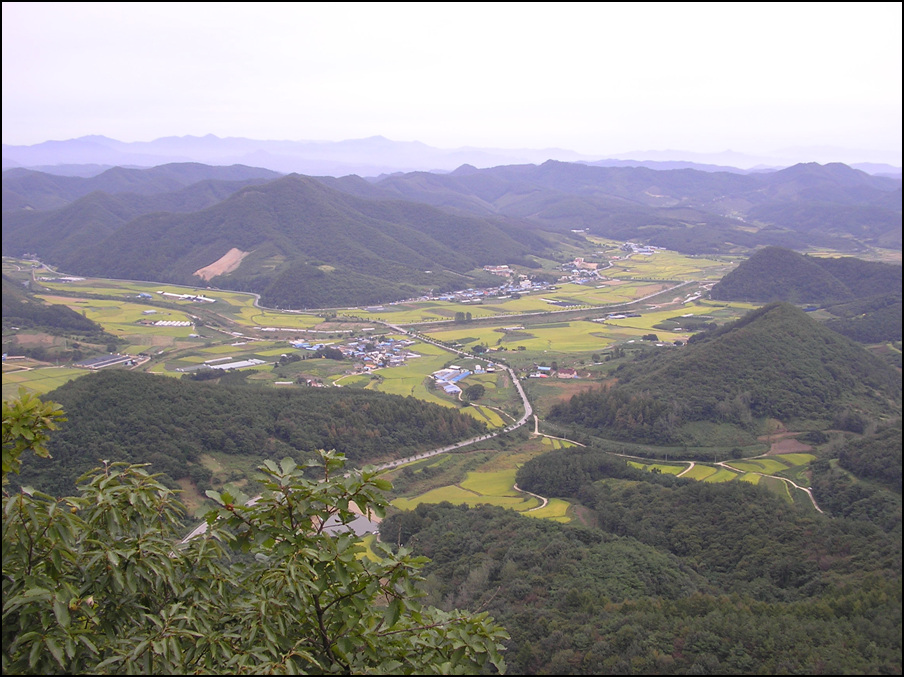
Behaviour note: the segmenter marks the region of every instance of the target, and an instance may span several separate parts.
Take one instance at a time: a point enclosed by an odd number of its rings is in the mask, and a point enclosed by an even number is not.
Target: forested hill
[[[201,465],[201,454],[215,452],[279,459],[289,456],[300,461],[312,457],[316,449],[334,449],[345,454],[353,467],[403,457],[417,450],[440,447],[485,431],[485,424],[451,409],[412,398],[354,389],[316,388],[289,391],[245,385],[229,386],[113,369],[83,376],[47,394],[46,399],[61,403],[69,420],[53,433],[49,448],[53,459],[30,458],[17,482],[29,484],[54,495],[72,494],[75,480],[86,471],[98,466],[101,460],[152,463],[151,471],[165,473],[171,481],[188,476],[202,487],[210,476]]]
[[[202,282],[195,272],[218,261],[234,248],[246,254],[238,268],[209,280],[215,286],[261,293],[264,305],[295,308],[361,305],[415,296],[419,290],[460,288],[495,279],[479,270],[483,265],[521,261],[526,254],[543,252],[547,244],[532,225],[506,219],[459,216],[421,204],[392,200],[369,200],[339,192],[311,178],[292,175],[258,186],[246,188],[210,208],[186,214],[162,213],[144,215],[96,238],[85,232],[79,248],[62,247],[55,240],[34,248],[44,260],[74,274],[192,284]]]
[[[780,247],[766,247],[758,251],[715,284],[711,292],[711,298],[725,300],[748,300],[762,302],[781,301],[818,304],[836,317],[825,322],[831,329],[854,340],[866,343],[902,340],[902,267],[898,265],[867,261],[851,257],[831,258],[807,256]]]
[[[795,303],[831,304],[891,293],[902,294],[902,266],[861,260],[853,257],[829,258],[806,256],[784,248],[770,246],[759,250],[714,285],[711,294],[712,299],[729,300],[745,300],[761,302],[785,301]]]
[[[748,430],[757,418],[834,420],[847,414],[877,416],[900,413],[902,376],[856,343],[826,328],[793,305],[778,302],[753,311],[733,323],[693,338],[687,346],[638,361],[617,371],[618,383],[610,388],[589,391],[551,409],[549,419],[601,431],[608,435],[666,443],[687,443],[683,427],[694,420],[729,424]]]
[[[519,486],[579,502],[582,525],[564,525],[528,517],[494,506],[421,505],[413,511],[387,517],[380,531],[432,560],[426,567],[430,603],[489,611],[512,635],[506,658],[510,674],[901,674],[900,557],[900,500],[897,531],[889,534],[866,521],[835,519],[802,512],[765,489],[742,481],[712,484],[636,471],[596,450],[572,448],[551,453],[524,464],[537,467],[536,477],[573,477],[564,469],[579,472],[575,457],[587,457],[581,467],[600,469],[570,489],[547,493],[551,483],[533,485],[519,469]]]
[[[63,252],[73,258],[89,253],[104,239],[113,235],[123,225],[143,215],[158,212],[188,213],[202,210],[220,202],[244,187],[263,183],[265,179],[252,179],[236,181],[203,180],[172,192],[146,194],[93,192],[59,208],[43,211],[24,210],[3,213],[3,244],[5,252],[38,252],[49,260]]]

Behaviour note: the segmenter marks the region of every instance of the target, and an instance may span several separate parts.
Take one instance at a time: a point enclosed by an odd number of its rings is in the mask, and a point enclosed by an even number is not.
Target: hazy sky
[[[758,153],[794,146],[825,145],[868,150],[860,160],[902,163],[902,3],[401,3],[3,3],[3,144],[27,144],[99,134],[125,141],[146,141],[165,136],[216,134],[261,139],[340,140],[380,135],[399,141],[418,140],[436,147],[561,148],[602,155],[633,150],[678,149],[703,152],[730,150]]]

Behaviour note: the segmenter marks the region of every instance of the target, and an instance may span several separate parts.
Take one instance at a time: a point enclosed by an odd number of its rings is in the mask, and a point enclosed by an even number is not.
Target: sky
[[[858,161],[902,164],[902,3],[33,3],[3,2],[2,143],[24,145],[96,134],[124,141],[148,141],[165,136],[206,135],[285,140],[344,140],[381,135],[397,141],[418,141],[440,148],[563,148],[602,157],[634,150],[732,151],[760,154],[798,146],[855,149]]]

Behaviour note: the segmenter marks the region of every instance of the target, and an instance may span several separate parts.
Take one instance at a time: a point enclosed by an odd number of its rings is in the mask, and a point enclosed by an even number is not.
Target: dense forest
[[[431,558],[425,588],[432,603],[487,610],[506,627],[512,637],[506,659],[513,674],[834,674],[857,673],[892,674],[901,672],[901,560],[900,493],[887,500],[898,503],[897,523],[890,530],[865,515],[827,517],[795,507],[765,489],[743,482],[711,484],[642,472],[602,451],[569,449],[552,452],[527,463],[518,471],[518,486],[544,495],[564,497],[579,503],[579,521],[567,526],[488,506],[470,509],[447,504],[429,505],[388,517],[381,530],[384,538],[406,545]]]
[[[618,384],[587,391],[551,408],[550,421],[600,431],[617,438],[668,444],[690,443],[685,424],[700,421],[730,425],[742,430],[754,430],[758,419],[766,418],[823,420],[826,427],[865,417],[900,413],[901,376],[857,344],[827,329],[791,304],[776,303],[751,311],[739,320],[694,336],[681,350],[652,354],[646,351],[637,362],[617,369]]]
[[[211,473],[200,463],[200,455],[209,452],[250,455],[264,459],[290,457],[300,461],[311,457],[317,449],[333,449],[346,455],[352,467],[403,457],[417,450],[439,447],[485,431],[485,424],[456,410],[415,399],[365,390],[316,388],[287,391],[249,385],[237,386],[195,381],[121,370],[108,370],[83,376],[47,394],[47,399],[60,403],[69,419],[54,434],[49,447],[53,459],[29,458],[18,481],[58,496],[73,492],[76,478],[105,461],[151,462],[151,471],[165,473],[168,482],[187,476],[204,489]]]

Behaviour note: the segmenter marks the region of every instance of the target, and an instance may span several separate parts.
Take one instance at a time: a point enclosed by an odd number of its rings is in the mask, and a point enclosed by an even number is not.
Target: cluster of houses
[[[478,289],[470,288],[436,296],[424,296],[421,300],[435,300],[454,301],[460,303],[472,303],[477,304],[482,303],[484,299],[505,299],[510,298],[515,294],[522,295],[556,288],[546,282],[532,281],[524,275],[520,275],[516,278],[498,287]]]
[[[352,339],[340,344],[332,344],[312,343],[303,340],[292,343],[293,347],[311,352],[329,348],[340,351],[344,358],[351,360],[355,365],[355,370],[366,372],[376,368],[402,366],[408,359],[421,356],[408,348],[417,342],[407,339],[397,339],[386,337],[369,337],[360,339]]]
[[[458,383],[472,374],[492,373],[496,370],[494,366],[491,362],[485,369],[481,364],[477,364],[473,367],[474,371],[462,367],[457,365],[452,365],[439,371],[433,372],[432,376],[437,387],[441,388],[446,393],[452,395],[457,395],[462,390]]]

